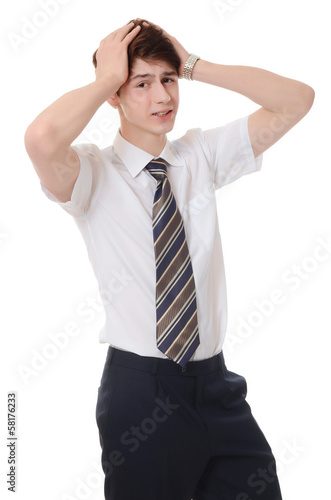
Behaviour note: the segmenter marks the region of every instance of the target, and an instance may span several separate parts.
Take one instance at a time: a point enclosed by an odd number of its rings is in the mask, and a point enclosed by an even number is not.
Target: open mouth
[[[168,111],[155,113],[153,113],[153,115],[161,117],[164,117],[168,115],[173,111],[171,110]]]

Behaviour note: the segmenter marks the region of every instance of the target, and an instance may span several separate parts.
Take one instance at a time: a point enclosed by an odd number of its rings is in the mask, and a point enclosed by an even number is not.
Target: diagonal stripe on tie
[[[165,295],[171,289],[173,285],[176,281],[176,275],[174,278],[172,271],[172,261],[157,282],[156,286],[157,292],[157,297],[156,295],[157,302],[158,306]],[[186,257],[186,259],[183,263],[183,258],[182,253],[185,253],[185,248],[184,243],[174,259],[177,259],[181,265],[179,269],[178,273],[183,273],[187,268],[189,264],[189,257]],[[175,261],[174,265],[177,265]]]
[[[153,204],[152,227],[154,244],[156,275],[156,289],[155,293],[156,313],[156,338],[158,348],[167,356],[182,366],[191,358],[200,343],[199,336],[195,285],[193,271],[185,234],[184,224],[176,203],[167,175],[167,163],[161,159],[155,159],[145,167],[157,181]]]
[[[156,265],[158,269],[158,274],[160,274],[167,264],[170,257],[176,254],[183,244],[185,245],[185,234],[183,230],[183,222],[181,222],[180,226],[177,227],[173,233],[171,230],[169,236],[164,242],[162,246],[162,242],[154,244],[154,250],[158,256],[156,259]],[[167,254],[171,251],[171,255],[167,257]]]
[[[177,332],[177,336],[179,336],[185,328],[188,322],[196,310],[195,305],[195,294],[194,292],[187,298],[183,296],[180,302],[180,306],[174,306],[169,310],[161,317],[157,323],[162,329],[163,331],[162,335],[159,336],[157,340],[159,345],[160,344],[166,341],[168,345],[171,343],[173,336],[173,332]],[[187,287],[187,291],[189,292],[189,287]]]
[[[187,259],[182,265],[177,274],[173,276],[167,281],[163,278],[162,283],[167,286],[161,290],[160,286],[157,286],[156,304],[159,310],[160,317],[164,311],[164,310],[168,309],[171,304],[179,301],[179,294],[181,294],[184,288],[191,282],[194,289],[193,276],[191,272],[189,259]],[[169,271],[173,269],[169,266],[170,267]],[[168,275],[171,273],[168,271]]]
[[[165,303],[165,307],[159,309],[159,317],[157,323],[161,328],[162,332],[157,338],[162,339],[172,331],[177,330],[181,327],[184,328],[187,321],[188,320],[187,311],[191,306],[195,307],[195,298],[194,283],[191,279],[185,286],[180,294],[176,296],[176,301],[173,301],[169,307]]]

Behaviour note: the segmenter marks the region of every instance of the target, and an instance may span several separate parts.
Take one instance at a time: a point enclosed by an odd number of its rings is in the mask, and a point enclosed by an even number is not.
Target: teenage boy
[[[314,92],[308,85],[256,68],[215,64],[189,54],[177,40],[151,23],[137,19],[110,34],[101,43],[93,57],[96,79],[93,83],[67,93],[42,112],[28,128],[25,139],[27,151],[40,178],[44,192],[73,216],[84,238],[104,303],[107,318],[99,340],[110,344],[98,394],[97,415],[105,477],[105,499],[111,500],[281,500],[273,454],[246,401],[246,383],[244,378],[227,370],[222,353],[227,318],[225,278],[214,191],[238,178],[261,168],[261,154],[279,139],[307,113],[313,103]],[[166,136],[173,128],[178,109],[178,79],[184,77],[242,93],[261,107],[249,116],[213,130],[193,129],[171,143]],[[95,145],[71,145],[105,101],[119,111],[120,128],[112,145],[102,150]],[[125,276],[120,288],[114,280],[114,274]],[[208,203],[200,204],[202,194]]]

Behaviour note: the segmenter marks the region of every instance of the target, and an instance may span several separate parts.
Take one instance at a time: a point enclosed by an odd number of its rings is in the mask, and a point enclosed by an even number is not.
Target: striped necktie
[[[183,367],[192,356],[200,343],[199,338],[197,314],[195,282],[182,218],[175,201],[167,175],[167,163],[160,158],[156,158],[145,167],[157,181],[153,207],[153,221],[152,221],[156,270],[156,320],[157,324],[156,333],[158,348],[168,357]]]

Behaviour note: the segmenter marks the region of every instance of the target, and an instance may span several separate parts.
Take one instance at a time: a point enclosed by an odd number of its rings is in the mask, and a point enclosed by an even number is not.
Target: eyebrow
[[[157,76],[149,73],[145,73],[147,74],[138,74],[130,78],[130,81],[132,81],[136,79],[143,78],[141,79],[148,78],[154,78]],[[163,72],[161,76],[172,76],[177,75],[176,71],[172,71],[168,72]]]

